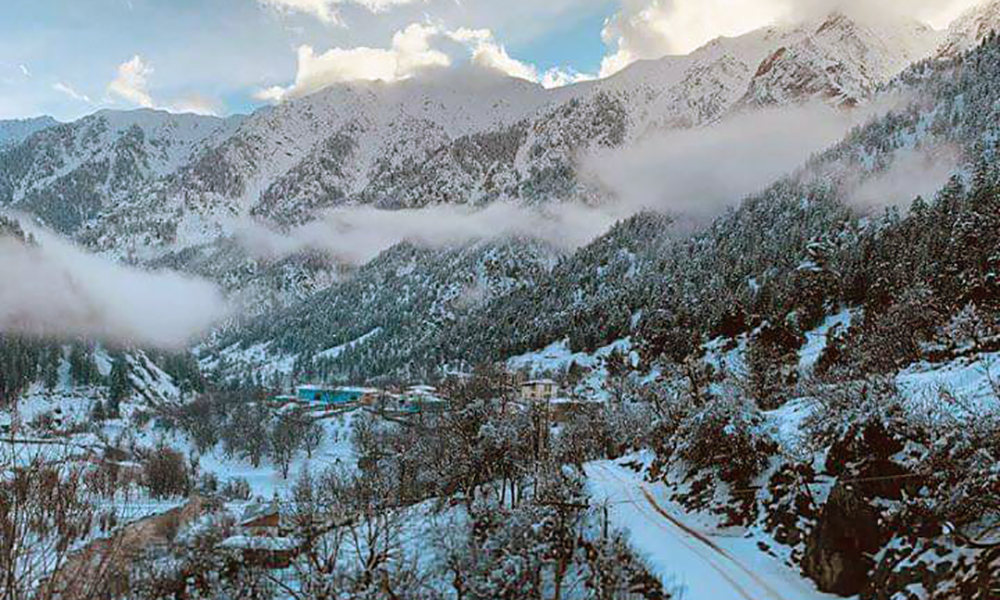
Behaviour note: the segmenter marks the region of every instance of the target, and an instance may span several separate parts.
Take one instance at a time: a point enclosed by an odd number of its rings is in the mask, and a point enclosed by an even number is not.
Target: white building
[[[521,386],[521,396],[523,400],[530,401],[549,402],[556,398],[560,387],[553,381],[549,379],[540,379],[525,382]]]

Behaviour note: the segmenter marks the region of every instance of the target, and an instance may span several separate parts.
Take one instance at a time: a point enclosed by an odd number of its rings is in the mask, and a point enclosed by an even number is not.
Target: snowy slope
[[[838,12],[780,34],[780,44],[759,66],[740,105],[744,107],[772,106],[818,98],[839,106],[852,106],[862,103],[874,93],[878,85],[887,81],[913,63],[931,55],[941,39],[941,34],[916,21],[854,18]]]
[[[145,109],[127,112],[104,110],[72,123],[48,127],[0,155],[0,203],[33,212],[54,228],[70,233],[101,213],[103,209],[131,201],[135,195],[190,161],[203,143],[226,137],[240,118],[223,119],[193,115],[177,115]]]
[[[939,56],[944,58],[956,56],[975,47],[991,32],[1000,30],[1000,0],[989,0],[970,9],[964,13],[950,25],[944,40],[938,52]]]

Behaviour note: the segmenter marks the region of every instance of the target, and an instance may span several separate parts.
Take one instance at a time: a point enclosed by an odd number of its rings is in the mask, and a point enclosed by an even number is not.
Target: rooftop
[[[289,551],[294,550],[297,546],[297,541],[291,538],[271,537],[232,536],[221,543],[221,547],[226,549],[241,550],[276,551]]]
[[[372,388],[355,387],[345,386],[325,386],[310,384],[305,385],[301,385],[296,388],[300,391],[313,392],[334,392],[357,393],[363,394],[370,393],[377,393],[379,390]]]

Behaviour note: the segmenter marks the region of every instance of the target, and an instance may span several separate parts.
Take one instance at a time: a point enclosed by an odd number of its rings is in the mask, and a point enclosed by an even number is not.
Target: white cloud
[[[203,96],[199,94],[192,94],[180,98],[170,103],[166,109],[171,112],[178,113],[192,113],[201,115],[218,116],[222,114],[224,109],[221,103],[217,100]]]
[[[53,89],[77,101],[87,103],[91,103],[91,99],[85,94],[79,92],[70,85],[61,81],[52,85]]]
[[[275,101],[309,94],[335,83],[354,81],[381,81],[392,82],[409,78],[421,70],[433,67],[446,67],[452,63],[447,53],[431,48],[431,39],[441,34],[440,30],[432,25],[413,23],[403,30],[396,32],[389,48],[356,47],[352,48],[334,48],[317,55],[311,46],[305,45],[298,48],[298,67],[294,84],[285,88],[274,86],[258,91],[254,96],[258,100]]]
[[[364,264],[375,258],[379,253],[403,241],[426,247],[440,247],[509,236],[526,236],[542,240],[566,249],[575,249],[605,232],[615,222],[624,216],[617,206],[592,207],[577,203],[561,203],[532,207],[509,203],[495,203],[481,209],[450,205],[438,205],[420,209],[389,211],[368,206],[333,209],[322,214],[319,219],[283,235],[255,223],[242,226],[236,236],[239,242],[257,256],[269,258],[282,257],[306,250],[321,251],[342,262],[350,264]]]
[[[119,65],[116,78],[109,84],[107,89],[109,96],[143,108],[157,109],[175,113],[190,113],[217,116],[224,112],[221,102],[196,93],[187,95],[168,102],[162,103],[154,99],[148,89],[149,79],[155,70],[136,54],[132,59]],[[58,82],[54,87],[59,91],[77,99],[89,101],[86,96],[78,95],[67,85]]]
[[[85,336],[167,348],[180,348],[226,315],[227,308],[217,289],[207,282],[165,272],[155,273],[127,268],[86,253],[51,233],[32,225],[32,234],[40,243],[36,246],[27,246],[16,239],[0,237],[0,277],[5,283],[0,289],[0,331],[16,331],[45,336]]]
[[[577,72],[572,70],[554,68],[547,71],[543,74],[540,83],[546,88],[551,89],[582,82],[597,79],[597,75]]]
[[[504,46],[496,41],[492,31],[488,29],[473,29],[461,28],[449,33],[449,37],[464,44],[470,48],[472,64],[498,71],[509,76],[539,83],[548,88],[558,87],[595,78],[593,76],[560,69],[553,69],[541,74],[535,66],[511,57]]]
[[[602,32],[602,40],[614,51],[603,59],[600,76],[608,76],[637,60],[658,58],[670,54],[685,54],[719,35],[738,35],[769,24],[786,13],[785,0],[621,0],[621,9],[607,21]]]
[[[962,154],[958,148],[948,145],[914,149],[905,148],[897,150],[890,156],[888,168],[867,179],[848,181],[846,197],[849,204],[862,209],[880,209],[887,206],[908,207],[917,196],[922,196],[926,199],[931,199],[937,191],[943,188],[951,176],[956,173],[961,165]]]
[[[297,72],[294,83],[288,87],[272,86],[260,89],[252,96],[258,100],[277,103],[286,99],[308,95],[332,84],[355,81],[377,81],[393,82],[411,78],[428,69],[446,67],[464,61],[505,75],[538,83],[548,87],[557,87],[594,78],[594,76],[561,69],[540,72],[535,66],[510,56],[504,46],[496,40],[491,30],[462,28],[450,31],[430,23],[414,23],[395,33],[389,48],[356,47],[352,48],[334,48],[319,54],[310,46],[304,45],[298,48]],[[468,56],[451,56],[440,46],[447,40],[458,43],[468,52]]]
[[[31,72],[28,67],[24,64],[20,64],[19,67],[20,70],[24,76],[30,78],[31,76]]]
[[[803,158],[836,142],[852,125],[862,120],[863,115],[844,113],[822,105],[740,114],[706,128],[664,132],[628,148],[599,150],[582,158],[581,177],[616,198],[620,204],[634,210],[651,209],[682,216],[696,222],[706,221],[725,208],[737,204],[747,195],[756,192],[802,164]]]
[[[470,47],[471,55],[471,60],[475,65],[493,69],[512,77],[533,81],[539,81],[537,69],[533,66],[510,57],[505,48],[495,41],[492,31],[488,29],[479,29],[475,30],[462,28],[450,33],[450,37]]]
[[[327,24],[340,24],[341,22],[338,10],[338,5],[353,4],[364,8],[374,13],[382,12],[392,7],[419,2],[423,0],[258,0],[261,4],[284,10],[309,14]]]
[[[147,89],[149,76],[153,73],[153,69],[144,62],[141,56],[135,55],[132,59],[119,65],[117,77],[108,85],[108,92],[112,95],[136,105],[147,108],[154,108],[153,100]]]
[[[284,99],[288,91],[286,88],[279,86],[270,86],[270,87],[259,89],[251,95],[254,99],[266,102],[277,103]]]

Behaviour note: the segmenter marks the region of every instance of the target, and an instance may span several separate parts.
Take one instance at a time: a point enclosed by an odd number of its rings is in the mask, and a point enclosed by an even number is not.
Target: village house
[[[296,398],[301,401],[338,405],[361,403],[367,404],[372,402],[372,398],[378,394],[378,390],[366,388],[344,387],[329,387],[313,385],[302,385],[297,388]]]
[[[555,399],[559,390],[558,386],[553,380],[547,379],[525,381],[520,387],[521,398],[526,401],[535,402],[550,402]]]
[[[287,569],[290,565],[297,552],[297,542],[291,538],[273,537],[234,536],[225,540],[220,544],[221,548],[241,553],[244,564],[271,570]]]
[[[297,548],[295,540],[283,536],[282,517],[278,502],[266,503],[258,502],[247,507],[238,523],[237,534],[223,541],[220,546],[226,549],[240,552],[246,563],[268,569],[283,569],[289,566]]]
[[[407,388],[400,394],[393,396],[395,403],[395,408],[404,412],[413,414],[440,413],[447,411],[450,405],[447,400],[440,396],[435,387],[427,385],[415,385]]]
[[[244,534],[252,536],[275,536],[280,533],[281,523],[280,505],[276,502],[266,503],[258,502],[247,506],[238,524]]]

